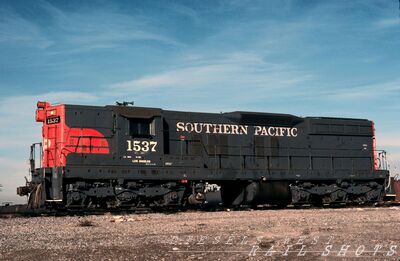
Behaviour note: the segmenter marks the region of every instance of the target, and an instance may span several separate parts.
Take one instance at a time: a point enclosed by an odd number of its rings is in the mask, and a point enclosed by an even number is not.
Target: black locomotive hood
[[[233,112],[224,113],[225,117],[240,124],[253,125],[268,125],[289,126],[293,126],[304,121],[304,118],[303,118],[288,114],[265,113],[253,112],[249,112],[235,111]]]

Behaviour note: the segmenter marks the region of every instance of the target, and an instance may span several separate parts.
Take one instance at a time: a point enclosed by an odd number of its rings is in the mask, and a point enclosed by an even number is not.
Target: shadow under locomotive
[[[42,135],[43,141],[31,146],[31,181],[16,190],[20,196],[29,196],[28,206],[32,209],[52,208],[67,209],[132,209],[146,207],[157,207],[224,206],[229,207],[252,206],[269,204],[279,206],[308,204],[313,205],[378,202],[383,199],[389,173],[386,169],[385,153],[376,151],[373,121],[361,119],[306,117],[297,117],[293,115],[249,112],[213,113],[184,112],[128,106],[109,106],[51,105],[46,102],[39,102],[35,120],[43,123]]]

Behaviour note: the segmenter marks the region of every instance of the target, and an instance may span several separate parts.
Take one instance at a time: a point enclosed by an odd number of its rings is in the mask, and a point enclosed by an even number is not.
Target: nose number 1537
[[[147,152],[151,151],[152,152],[156,152],[157,142],[155,141],[149,141],[143,140],[145,141],[133,140],[127,140],[127,151],[142,152]]]

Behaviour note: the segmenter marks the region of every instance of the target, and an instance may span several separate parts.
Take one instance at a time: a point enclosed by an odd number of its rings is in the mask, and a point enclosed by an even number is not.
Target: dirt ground
[[[383,208],[304,209],[201,212],[182,212],[170,214],[155,213],[149,214],[134,214],[119,216],[109,214],[97,216],[9,218],[0,220],[0,259],[9,260],[185,260],[285,260],[293,259],[300,260],[334,260],[339,259],[354,260],[399,260],[400,252],[400,207]]]

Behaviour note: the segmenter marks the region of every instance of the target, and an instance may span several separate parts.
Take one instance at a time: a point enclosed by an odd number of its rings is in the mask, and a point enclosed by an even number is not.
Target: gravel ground
[[[0,259],[11,260],[187,260],[283,260],[291,259],[302,260],[331,260],[340,259],[353,260],[399,260],[400,252],[400,207],[384,208],[309,209],[202,212],[183,212],[171,214],[154,213],[150,214],[134,214],[119,216],[109,214],[97,216],[12,218],[0,220]]]

